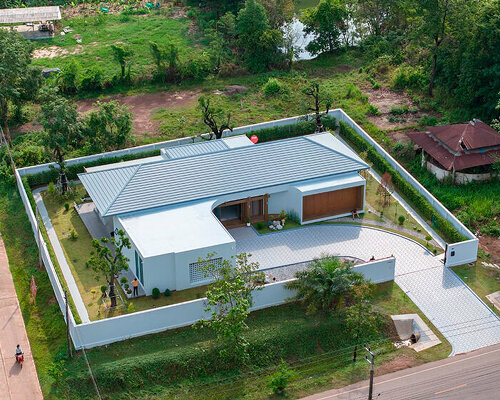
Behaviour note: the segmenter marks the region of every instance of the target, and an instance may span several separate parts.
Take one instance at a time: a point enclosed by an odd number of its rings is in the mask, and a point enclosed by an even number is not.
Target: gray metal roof
[[[78,175],[99,210],[103,216],[115,215],[157,207],[176,204],[250,190],[357,171],[369,168],[359,157],[348,154],[343,154],[333,148],[312,140],[315,135],[293,138],[244,147],[223,150],[211,153],[182,158],[167,160],[155,163],[80,174]]]
[[[184,145],[165,148],[164,152],[167,157],[172,159],[186,157],[196,155],[211,153],[217,151],[228,149],[229,147],[224,140],[211,140],[207,141]]]
[[[44,21],[53,21],[62,19],[59,6],[45,6],[43,7],[10,8],[8,9],[0,9],[0,24],[15,23],[20,23]]]

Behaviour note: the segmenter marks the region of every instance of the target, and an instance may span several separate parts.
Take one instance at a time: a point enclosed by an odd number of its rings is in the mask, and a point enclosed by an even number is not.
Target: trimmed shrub
[[[406,218],[404,217],[406,216],[400,215],[398,218],[399,225],[403,225],[405,221]]]
[[[157,288],[153,288],[152,293],[152,298],[154,299],[158,299],[160,296],[160,290]]]
[[[266,224],[265,223],[261,221],[261,222],[256,223],[255,227],[256,227],[257,230],[261,230],[265,228],[266,226]]]
[[[70,205],[67,201],[64,205],[64,206],[66,212],[69,211]]]
[[[70,232],[70,239],[75,242],[78,237],[78,235],[74,229],[73,228]]]
[[[165,296],[168,297],[172,295],[172,294],[171,290],[167,288],[164,293]]]

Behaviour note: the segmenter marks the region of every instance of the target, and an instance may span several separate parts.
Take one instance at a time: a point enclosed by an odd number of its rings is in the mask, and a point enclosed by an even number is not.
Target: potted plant
[[[246,219],[246,223],[247,227],[250,227],[251,225],[250,220],[251,219],[247,217]]]

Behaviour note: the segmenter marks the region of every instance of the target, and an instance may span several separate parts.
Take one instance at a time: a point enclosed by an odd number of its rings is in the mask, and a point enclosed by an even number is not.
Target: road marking
[[[466,387],[467,385],[468,384],[463,384],[461,385],[447,389],[433,393],[436,395],[437,395],[448,392],[462,388]]]
[[[467,357],[444,364],[437,366],[425,369],[398,377],[390,379],[380,382],[375,382],[375,385],[379,385],[401,379],[411,376],[434,370],[440,368],[448,366],[454,364],[466,361],[483,356],[498,352],[500,351],[500,348],[484,353],[478,354],[473,356]],[[370,386],[366,385],[361,387],[353,389],[339,393],[330,395],[316,399],[314,400],[325,400],[332,399],[335,397],[364,389],[368,388]]]

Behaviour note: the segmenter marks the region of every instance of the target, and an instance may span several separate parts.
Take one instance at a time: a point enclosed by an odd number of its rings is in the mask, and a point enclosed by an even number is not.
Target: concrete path
[[[40,188],[33,191],[33,195],[39,211],[40,217],[47,231],[48,236],[60,267],[70,293],[82,323],[86,323],[90,322],[87,310],[84,303],[65,256],[62,248],[52,224],[40,193],[45,188]]]
[[[257,234],[252,228],[240,228],[229,231],[236,241],[236,253],[246,252],[252,254],[252,260],[258,262],[262,269],[309,261],[324,254],[355,257],[367,261],[372,257],[381,258],[392,255],[396,256],[396,282],[402,289],[441,332],[453,346],[453,354],[463,353],[486,346],[500,343],[500,320],[487,305],[483,303],[453,271],[445,267],[439,257],[435,257],[423,246],[403,236],[374,228],[350,225],[316,225],[262,235]]]
[[[43,398],[38,379],[36,370],[21,311],[19,305],[9,267],[8,259],[1,236],[0,237],[0,362],[0,400],[42,400]],[[25,360],[22,368],[16,363],[14,353],[17,344],[20,344],[25,354]]]
[[[467,400],[492,400],[500,398],[498,386],[498,373],[500,366],[500,346],[493,346],[466,354],[449,358],[388,374],[375,377],[374,382],[373,399],[382,400],[398,400],[419,399],[423,400],[434,399]],[[368,396],[369,381],[363,381],[343,388],[331,390],[306,397],[302,400],[366,400]]]

